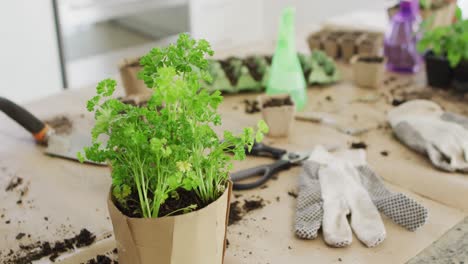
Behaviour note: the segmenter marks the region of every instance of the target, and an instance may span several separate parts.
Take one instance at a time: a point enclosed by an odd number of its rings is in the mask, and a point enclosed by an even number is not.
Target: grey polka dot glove
[[[414,100],[403,104],[391,110],[388,115],[388,120],[393,130],[395,135],[401,142],[417,152],[427,155],[435,167],[445,171],[453,172],[456,171],[468,172],[468,118],[453,113],[445,112],[438,105],[431,101],[423,100]]]
[[[333,158],[337,160],[345,160],[351,163],[353,166],[351,174],[357,175],[355,179],[363,188],[368,194],[373,204],[378,210],[394,222],[410,231],[414,231],[425,224],[427,217],[427,209],[412,199],[403,194],[393,192],[387,189],[382,181],[367,165],[365,161],[365,152],[362,150],[344,150],[333,154]],[[321,189],[321,184],[320,179],[329,176],[327,170],[323,170],[324,166],[320,162],[308,160],[303,165],[303,170],[299,176],[299,192],[297,202],[297,206],[295,232],[298,237],[304,239],[315,239],[319,230],[324,222],[324,199]],[[349,229],[346,239],[335,239],[333,227],[331,231],[324,232],[324,237],[327,243],[337,247],[349,245],[351,243],[349,235]],[[381,242],[385,236],[381,236],[381,240],[365,239],[373,236],[365,231],[359,231],[358,237],[368,246],[374,246]],[[346,209],[353,202],[349,199],[345,199],[344,206]],[[360,194],[360,196],[352,196],[352,200],[360,200],[361,195],[365,200],[365,195]],[[341,222],[337,219],[332,219],[327,222]],[[370,214],[365,212],[359,214],[367,216]],[[355,231],[360,228],[352,227]],[[333,240],[335,243],[328,243]],[[351,213],[349,211],[344,214]]]

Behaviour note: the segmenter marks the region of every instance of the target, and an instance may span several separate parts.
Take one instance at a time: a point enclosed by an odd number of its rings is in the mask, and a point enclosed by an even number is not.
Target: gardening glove
[[[364,150],[346,150],[335,153],[330,159],[331,154],[327,153],[322,150],[317,149],[313,152],[319,151],[323,153],[319,155],[326,157],[334,162],[336,160],[342,160],[351,163],[355,170],[347,168],[353,176],[357,170],[359,177],[358,183],[360,182],[370,197],[373,203],[383,214],[396,223],[410,231],[414,231],[426,223],[427,215],[427,210],[422,206],[410,198],[402,194],[389,191],[385,186],[380,178],[367,166],[365,152]],[[306,239],[314,239],[317,235],[323,215],[323,202],[319,179],[319,170],[322,164],[326,164],[326,161],[318,162],[309,160],[305,162],[303,171],[299,179],[299,191],[296,220],[296,235],[301,238]],[[374,241],[380,242],[374,239],[368,239],[371,235],[364,232],[365,234],[357,237],[367,245],[376,245],[379,243],[370,243]],[[365,225],[358,223],[354,229],[357,235],[360,226]],[[378,234],[377,230],[373,229],[369,229],[370,233]],[[366,211],[364,204],[358,210]],[[317,153],[310,158],[316,160]],[[326,236],[325,227],[325,218],[324,221],[324,236]],[[360,218],[357,216],[351,220]],[[362,198],[366,195],[360,195]]]
[[[388,120],[396,136],[399,140],[410,148],[416,151],[427,155],[435,167],[446,171],[453,172],[457,171],[468,172],[468,118],[453,113],[445,112],[438,105],[431,101],[425,100],[414,100],[403,104],[391,110],[388,114]]]

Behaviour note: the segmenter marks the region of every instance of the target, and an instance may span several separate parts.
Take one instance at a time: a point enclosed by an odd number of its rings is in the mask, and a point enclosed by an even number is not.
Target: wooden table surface
[[[322,111],[333,115],[343,124],[360,127],[369,127],[370,131],[358,136],[349,136],[325,125],[296,121],[289,138],[267,138],[265,143],[293,151],[309,150],[318,144],[337,145],[347,147],[354,142],[365,142],[368,146],[368,161],[371,167],[386,180],[390,188],[405,193],[419,201],[429,209],[429,219],[427,224],[416,232],[408,232],[384,218],[388,236],[386,241],[376,248],[366,248],[356,238],[350,247],[342,249],[328,248],[320,237],[309,242],[295,238],[293,230],[296,200],[287,193],[297,191],[297,178],[300,168],[294,168],[279,175],[278,179],[268,182],[267,187],[235,194],[234,200],[242,201],[251,197],[261,197],[266,203],[265,208],[249,213],[238,223],[228,227],[229,248],[226,253],[226,264],[247,263],[404,263],[420,253],[466,217],[468,209],[468,178],[461,174],[441,172],[433,168],[426,158],[411,151],[396,141],[386,123],[385,114],[392,106],[393,99],[430,98],[442,104],[445,109],[460,113],[468,114],[467,99],[442,91],[437,91],[424,87],[422,74],[415,77],[403,76],[387,77],[387,84],[376,90],[362,89],[354,86],[350,80],[350,73],[347,65],[341,65],[344,81],[330,87],[313,87],[308,89],[308,104],[305,111]],[[110,184],[109,172],[107,168],[85,165],[43,155],[43,147],[35,145],[29,134],[2,115],[0,121],[0,189],[4,190],[14,176],[24,178],[24,183],[12,192],[1,191],[0,260],[5,257],[10,249],[17,250],[20,244],[27,244],[34,241],[53,241],[72,236],[85,227],[97,235],[97,242],[90,246],[63,255],[57,258],[65,263],[80,263],[98,254],[113,250],[115,244],[106,206],[106,197]],[[85,102],[95,92],[92,88],[75,91],[68,91],[25,106],[44,120],[59,115],[66,115],[73,121],[74,131],[86,134],[92,124],[92,115],[85,112]],[[221,109],[223,125],[215,129],[219,132],[225,129],[240,131],[242,127],[254,125],[261,117],[260,113],[248,115],[244,111],[243,99],[254,99],[258,94],[227,95]],[[249,158],[245,161],[235,163],[236,170],[272,161],[261,158]],[[271,52],[271,47],[258,46],[235,53]],[[19,240],[15,237],[20,232],[32,235]],[[22,196],[21,191],[28,187],[28,192]],[[43,259],[38,263],[47,263],[49,259]],[[225,56],[230,54],[222,53],[218,56]],[[387,152],[387,156],[382,155],[383,150]]]

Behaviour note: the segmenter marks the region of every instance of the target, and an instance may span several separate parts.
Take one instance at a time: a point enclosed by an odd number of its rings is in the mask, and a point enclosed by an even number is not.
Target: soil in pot
[[[283,98],[272,98],[265,102],[264,101],[263,107],[271,107],[288,106],[292,106],[294,105],[292,99],[289,97],[285,97]]]
[[[444,88],[448,88],[451,84],[453,76],[453,71],[450,65],[448,60],[444,57],[437,56],[430,52],[425,55],[425,62],[428,85],[433,87]]]
[[[230,62],[236,58],[230,57],[225,60],[221,60],[219,61],[221,65],[221,66],[230,82],[232,86],[236,86],[240,76],[236,73],[236,69],[232,63]]]
[[[256,63],[255,58],[256,57],[247,57],[243,62],[243,63],[248,69],[250,74],[255,81],[261,81],[263,77],[263,75],[260,71],[260,68],[258,64]]]
[[[362,56],[364,57],[359,57],[358,60],[359,62],[370,63],[382,63],[384,62],[384,58],[383,57],[373,56]]]
[[[172,212],[182,208],[186,208],[192,205],[196,205],[197,206],[195,210],[200,210],[207,206],[211,203],[203,203],[194,191],[188,191],[182,188],[177,189],[178,197],[169,197],[165,202],[160,208],[158,217],[162,217],[171,214],[171,216],[181,215],[185,213],[183,209],[175,213]],[[136,218],[141,218],[143,217],[140,210],[139,199],[137,192],[132,192],[131,199],[128,199],[127,207],[124,207],[115,200],[113,200],[114,203],[121,212],[125,215],[129,217]]]

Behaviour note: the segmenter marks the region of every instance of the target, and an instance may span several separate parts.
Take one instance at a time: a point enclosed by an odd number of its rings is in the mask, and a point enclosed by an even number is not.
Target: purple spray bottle
[[[416,73],[420,68],[422,59],[416,48],[416,44],[418,39],[418,34],[417,29],[419,25],[418,16],[419,18],[419,5],[412,0],[402,0],[400,3],[400,9],[398,13],[393,16],[391,23],[391,28],[385,37],[384,48],[384,52],[387,59],[387,69],[391,71],[403,73]]]

